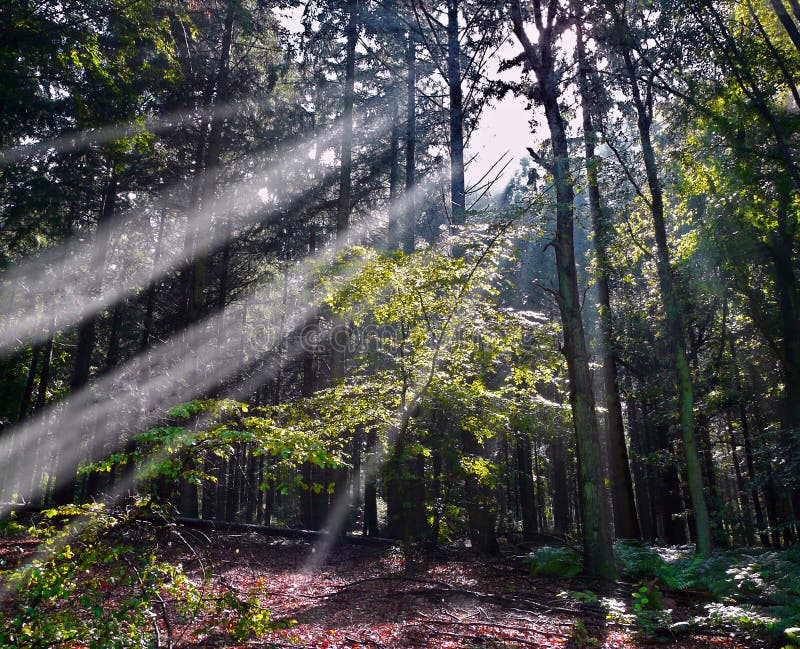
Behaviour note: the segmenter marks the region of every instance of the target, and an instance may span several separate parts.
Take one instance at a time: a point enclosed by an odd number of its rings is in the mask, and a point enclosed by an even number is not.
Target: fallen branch
[[[225,532],[246,532],[258,534],[264,536],[271,536],[296,539],[314,540],[332,537],[329,532],[250,524],[180,517],[171,520],[176,524],[191,528]],[[360,545],[380,547],[392,547],[396,542],[391,539],[347,534],[339,537],[343,541],[356,545]]]

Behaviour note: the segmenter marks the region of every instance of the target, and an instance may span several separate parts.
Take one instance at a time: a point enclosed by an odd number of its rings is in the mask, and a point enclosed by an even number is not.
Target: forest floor
[[[166,551],[171,561],[180,562],[188,573],[216,594],[230,592],[241,601],[256,602],[271,612],[272,620],[289,626],[240,643],[209,613],[186,619],[165,609],[160,624],[163,645],[177,648],[226,647],[284,647],[296,649],[390,648],[485,649],[545,647],[595,647],[632,649],[641,647],[698,648],[745,648],[762,646],[751,639],[720,631],[699,634],[692,632],[647,639],[632,625],[606,619],[609,603],[616,611],[631,610],[632,583],[618,582],[604,589],[582,578],[529,577],[523,557],[509,555],[497,560],[478,559],[465,550],[449,550],[417,557],[410,572],[398,549],[344,545],[333,548],[326,560],[311,574],[305,569],[314,553],[313,544],[302,541],[259,537],[252,534],[212,534],[183,530],[184,543],[172,543]],[[704,614],[702,601],[693,601],[684,594],[664,593],[664,607],[670,609],[673,622]],[[0,557],[22,559],[36,547],[29,542],[0,539]]]

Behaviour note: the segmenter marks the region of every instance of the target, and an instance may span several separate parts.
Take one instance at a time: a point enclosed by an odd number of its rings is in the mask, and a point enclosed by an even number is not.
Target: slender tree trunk
[[[118,364],[121,341],[121,333],[123,317],[123,304],[118,303],[113,308],[109,325],[109,336],[108,345],[106,353],[105,365],[106,371],[113,369]]]
[[[350,215],[352,204],[352,165],[353,131],[354,92],[355,82],[355,52],[358,35],[359,17],[359,0],[348,0],[348,12],[349,16],[346,30],[345,73],[344,98],[342,118],[342,132],[340,170],[340,182],[337,209],[336,230],[337,238],[341,239],[346,236],[350,223]]]
[[[770,547],[770,541],[767,524],[762,508],[758,490],[754,483],[756,476],[752,445],[750,435],[750,429],[745,406],[740,387],[736,388],[740,393],[737,406],[739,416],[740,428],[742,435],[748,479],[751,484],[751,494],[760,541],[764,547]],[[737,366],[736,373],[736,381],[739,382],[739,374]]]
[[[346,31],[346,45],[345,76],[340,167],[340,178],[336,220],[336,241],[344,245],[347,241],[352,205],[352,172],[353,120],[355,76],[355,52],[359,28],[359,0],[348,0],[348,10],[349,16]],[[342,380],[345,376],[347,348],[349,340],[347,324],[337,317],[333,326],[331,356],[331,377],[334,382]]]
[[[540,448],[538,440],[534,440],[533,447],[533,453],[534,459],[533,470],[535,474],[535,485],[536,505],[538,526],[540,530],[544,530],[546,525],[545,512],[545,491],[542,479],[542,469],[540,453]]]
[[[215,91],[208,103],[212,108],[209,128],[203,160],[198,162],[198,180],[200,191],[200,201],[194,201],[194,205],[190,205],[190,210],[195,211],[200,204],[210,220],[210,208],[213,203],[218,181],[221,162],[222,140],[225,119],[218,107],[227,99],[228,68],[230,57],[235,16],[235,3],[231,0],[227,7],[219,61],[213,84]],[[190,284],[188,288],[186,320],[188,324],[194,324],[201,316],[205,301],[206,278],[208,263],[208,254],[202,250],[206,247],[200,236],[205,234],[199,230],[200,219],[194,218],[194,231],[191,238],[193,248],[191,256]],[[207,231],[211,232],[211,223],[206,224]]]
[[[736,450],[737,446],[735,432],[729,412],[727,424],[728,430],[728,440],[735,477],[737,494],[741,510],[745,539],[748,546],[755,546],[755,536],[751,516],[751,511],[750,504],[742,473],[738,454]]]
[[[794,265],[794,243],[791,226],[786,214],[783,210],[779,217],[779,240],[769,248],[772,254],[775,282],[778,296],[782,338],[781,358],[784,378],[784,394],[782,419],[784,432],[780,435],[782,444],[792,460],[800,460],[800,291]],[[795,488],[790,495],[795,519],[800,521],[800,489]]]
[[[54,318],[44,349],[34,412],[42,412],[46,404],[48,390],[49,386],[54,343],[57,323]],[[28,487],[28,493],[34,494],[38,492],[42,479],[43,466],[41,460],[41,445],[43,432],[37,438],[31,459],[31,475]]]
[[[616,358],[613,349],[613,328],[610,298],[609,277],[610,264],[607,249],[611,232],[601,198],[598,176],[599,161],[595,155],[596,133],[593,123],[595,108],[589,86],[589,66],[585,49],[582,14],[579,10],[576,18],[577,36],[578,77],[582,108],[585,161],[590,211],[592,220],[597,261],[596,279],[598,294],[600,318],[600,340],[603,380],[606,405],[607,448],[615,533],[618,538],[635,539],[641,538],[635,503],[633,486],[625,438],[621,403],[617,378]]]
[[[478,554],[495,555],[500,552],[495,533],[495,519],[491,499],[491,492],[482,485],[474,474],[467,470],[464,475],[465,485],[464,499],[468,516],[469,534],[472,550]],[[483,449],[472,431],[461,428],[461,445],[465,457],[483,457]]]
[[[554,529],[559,534],[565,535],[569,533],[570,529],[569,495],[568,472],[568,457],[562,440],[556,439],[550,445],[551,464],[553,475],[553,505]]]
[[[39,360],[43,347],[40,343],[33,347],[31,359],[28,370],[26,382],[20,401],[17,422],[22,422],[28,417],[34,390],[36,373],[38,368]]]
[[[28,418],[35,385],[35,380],[43,345],[38,343],[33,347],[25,385],[21,397],[18,411],[17,424],[22,423]],[[11,499],[15,491],[16,476],[12,477],[12,472],[6,471],[0,478],[0,497],[7,501]],[[18,433],[13,429],[9,434],[11,435],[10,448],[6,456],[3,460],[7,466],[12,466],[12,462],[18,461],[16,447]]]
[[[602,470],[602,455],[578,289],[574,244],[574,182],[569,169],[569,151],[565,125],[558,102],[558,92],[555,68],[554,25],[542,26],[537,47],[532,44],[525,31],[519,0],[512,1],[512,18],[514,32],[523,47],[527,63],[536,74],[537,86],[549,128],[553,159],[548,165],[553,177],[556,190],[556,229],[554,241],[558,286],[558,300],[564,338],[563,349],[567,362],[570,390],[570,401],[574,422],[578,460],[581,517],[584,552],[584,570],[589,575],[612,579],[616,574]],[[534,4],[538,24],[542,24],[541,8]]]
[[[416,119],[416,41],[413,31],[409,30],[406,54],[407,84],[406,119],[405,148],[406,157],[405,176],[405,187],[407,198],[402,232],[403,250],[407,255],[415,251],[415,234],[416,216],[413,195],[415,180]]]
[[[631,468],[633,473],[638,514],[641,522],[641,529],[643,538],[651,542],[655,540],[654,520],[652,516],[652,494],[649,488],[651,484],[649,477],[650,469],[644,465],[647,454],[643,431],[639,424],[636,407],[634,399],[629,396],[626,400],[626,409],[631,442]]]
[[[364,501],[363,534],[370,536],[377,536],[379,532],[378,525],[377,500],[377,481],[373,471],[373,474],[367,476],[365,480],[364,489]],[[377,437],[374,428],[370,427],[367,433],[366,441],[367,451],[369,454],[376,452]]]
[[[464,225],[466,217],[466,206],[464,168],[463,93],[461,83],[461,57],[459,19],[459,0],[447,0],[447,7],[448,20],[447,25],[447,62],[449,101],[449,141],[451,173],[451,224],[455,226]]]
[[[675,286],[666,231],[664,202],[651,135],[652,120],[650,106],[652,100],[649,94],[645,99],[641,95],[635,68],[630,51],[625,44],[621,48],[637,116],[637,123],[650,196],[650,208],[656,243],[657,270],[677,379],[680,422],[688,485],[697,533],[697,550],[700,555],[706,556],[711,552],[712,544],[710,519],[704,491],[701,462],[695,435],[694,396],[691,373],[686,351],[684,317]]]
[[[401,236],[403,213],[398,207],[397,203],[399,194],[400,182],[400,133],[399,100],[397,88],[393,87],[391,91],[391,123],[389,165],[389,225],[388,248],[394,249],[400,247],[402,240]]]
[[[533,541],[538,531],[537,518],[536,496],[532,472],[531,459],[532,452],[530,439],[526,432],[518,432],[516,438],[516,458],[520,505],[521,509],[523,528],[523,540],[528,541]]]

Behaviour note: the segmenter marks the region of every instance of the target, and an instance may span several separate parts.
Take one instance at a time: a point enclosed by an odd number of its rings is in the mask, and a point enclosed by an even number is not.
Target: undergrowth
[[[164,550],[174,542],[190,545],[157,507],[148,501],[140,501],[125,508],[108,509],[99,504],[53,508],[39,514],[25,530],[25,537],[41,542],[32,556],[19,565],[0,564],[0,586],[3,604],[0,646],[12,649],[34,647],[79,646],[92,649],[172,646],[176,637],[191,625],[203,631],[203,623],[214,629],[225,629],[236,642],[263,634],[287,624],[273,622],[268,611],[262,608],[255,599],[242,599],[239,594],[210,588],[209,576],[189,576],[180,563],[170,562]]]
[[[736,629],[741,636],[755,638],[792,649],[800,649],[800,641],[791,639],[800,634],[800,547],[781,550],[761,549],[745,549],[716,552],[706,558],[695,556],[692,547],[661,547],[632,542],[618,542],[614,548],[621,578],[633,584],[628,603],[618,599],[596,597],[591,591],[574,592],[565,590],[562,596],[584,603],[601,603],[610,620],[635,625],[643,637],[654,637],[699,629],[709,630]],[[529,557],[530,575],[569,578],[579,574],[582,561],[581,555],[572,548],[547,546],[534,550]],[[665,592],[684,593],[701,604],[704,612],[687,620],[673,621],[672,610],[667,608]]]
[[[662,548],[622,541],[614,547],[622,577],[637,584],[633,597],[636,620],[646,633],[657,629],[647,628],[651,614],[646,612],[648,607],[657,610],[662,607],[653,605],[653,597],[659,597],[660,589],[685,592],[705,602],[705,614],[669,626],[673,632],[681,629],[735,627],[744,633],[768,639],[775,643],[790,642],[784,634],[786,629],[800,625],[800,550],[796,547],[784,550],[746,549],[716,552],[706,558],[695,556],[688,549]]]

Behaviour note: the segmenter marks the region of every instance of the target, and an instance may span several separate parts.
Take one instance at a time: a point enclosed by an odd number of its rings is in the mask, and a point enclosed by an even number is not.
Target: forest
[[[352,648],[695,647],[800,647],[800,2],[794,0],[6,0],[0,3],[0,646],[15,648],[240,647]]]

